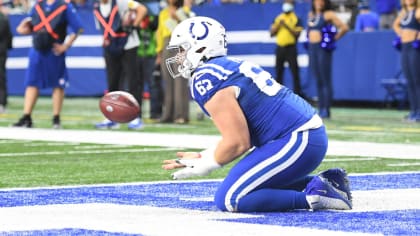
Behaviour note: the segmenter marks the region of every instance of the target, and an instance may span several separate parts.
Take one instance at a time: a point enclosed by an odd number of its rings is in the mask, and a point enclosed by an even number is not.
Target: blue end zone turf
[[[16,190],[0,190],[0,207],[10,207],[40,205],[61,204],[107,203],[130,205],[138,205],[160,207],[180,208],[209,211],[218,211],[211,200],[220,182],[216,181],[202,182],[184,182],[158,183],[94,186]],[[269,225],[291,226],[342,231],[352,232],[375,233],[398,235],[420,235],[420,205],[417,209],[358,212],[344,211],[333,212],[329,211],[318,211],[314,212],[302,211],[256,214],[260,217],[248,218],[225,219],[224,221]],[[408,173],[406,174],[396,174],[349,176],[352,190],[361,191],[388,189],[413,189],[420,188],[420,173]],[[39,231],[40,235],[54,235],[78,233],[83,234],[83,229],[63,229],[66,231],[56,230]],[[103,235],[116,235],[98,231],[86,232],[86,234]],[[34,231],[28,232],[24,231],[29,234],[38,233]],[[14,232],[4,232],[9,236]],[[420,203],[412,202],[417,205]]]
[[[95,230],[75,229],[58,229],[56,230],[43,230],[25,231],[21,231],[5,233],[0,232],[2,236],[23,235],[27,235],[46,236],[50,236],[81,235],[87,235],[108,236],[134,236],[132,235],[141,236],[143,235],[139,234],[134,234],[118,233]]]

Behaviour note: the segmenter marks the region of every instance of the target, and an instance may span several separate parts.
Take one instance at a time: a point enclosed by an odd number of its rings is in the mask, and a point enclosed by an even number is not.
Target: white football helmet
[[[173,78],[181,76],[185,78],[190,78],[193,71],[205,61],[213,57],[221,56],[225,56],[227,52],[226,30],[219,22],[211,18],[198,16],[187,19],[178,24],[172,33],[170,41],[167,49],[170,55],[166,60],[166,65]]]

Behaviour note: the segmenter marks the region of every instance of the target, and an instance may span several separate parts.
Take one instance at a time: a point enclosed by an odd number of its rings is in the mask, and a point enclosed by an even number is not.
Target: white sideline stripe
[[[264,30],[258,30],[252,31],[229,31],[227,34],[229,44],[260,43],[275,44],[275,37],[270,37],[269,32]],[[72,69],[76,68],[83,69],[105,69],[105,64],[102,57],[74,57],[68,56],[66,59],[66,63],[67,67]],[[269,55],[260,54],[252,55],[234,55],[236,57],[253,62],[265,67],[275,67],[275,57],[274,52]],[[80,35],[72,47],[102,47],[102,36],[98,34],[99,35]],[[27,69],[28,61],[27,57],[9,57],[5,64],[8,69]],[[32,47],[32,36],[18,36],[13,38],[13,46],[16,48],[27,48]],[[303,54],[298,56],[298,63],[300,67],[308,67],[309,60],[307,55]],[[305,39],[306,32],[302,32],[298,42],[303,42]]]
[[[359,233],[323,230],[307,228],[245,223],[223,221],[223,220],[243,218],[257,218],[262,216],[236,213],[234,214],[217,211],[202,211],[185,209],[167,208],[147,206],[139,206],[97,203],[85,204],[45,205],[37,206],[0,208],[0,225],[2,230],[7,232],[14,231],[50,230],[63,229],[80,229],[159,236],[178,235],[188,236],[241,235],[245,236],[262,235],[308,235],[312,234],[319,235],[362,235]]]
[[[171,148],[167,147],[169,148],[156,148],[150,149],[146,148],[138,149],[122,149],[118,150],[114,149],[91,150],[87,150],[81,151],[83,150],[75,151],[54,151],[32,152],[10,153],[0,153],[0,157],[4,157],[23,156],[35,156],[54,155],[75,154],[95,154],[116,153],[128,153],[149,152],[158,152],[163,151],[176,150],[175,148]]]
[[[101,47],[103,42],[102,37],[98,31],[98,35],[82,35],[78,36],[78,38],[74,43],[72,47]],[[13,47],[16,48],[28,48],[32,47],[32,36],[17,36],[13,38]]]
[[[393,164],[387,164],[387,166],[391,166],[395,167],[402,166],[420,166],[420,163],[397,163]]]
[[[31,142],[30,140],[0,140],[0,145],[5,144],[10,144],[23,143],[23,144]]]
[[[350,212],[358,212],[381,211],[404,210],[420,209],[420,202],[417,200],[420,195],[420,191],[419,187],[414,189],[385,189],[379,190],[357,191],[352,191],[353,201],[353,208]]]
[[[48,146],[76,146],[76,147],[73,148],[77,148],[77,146],[78,145],[80,145],[80,143],[66,142],[44,142],[46,143],[42,142],[44,143],[24,143],[23,146],[31,147]]]
[[[81,57],[73,56],[67,56],[66,59],[66,64],[67,68],[92,69],[104,69],[105,67],[105,62],[103,58],[104,57],[95,57],[79,56]],[[11,69],[25,69],[28,67],[28,63],[29,61],[27,57],[9,57],[6,63],[6,68]]]
[[[250,30],[248,31],[228,31],[226,35],[227,35],[227,38],[228,44],[250,43],[262,43],[275,44],[276,42],[276,38],[274,37],[270,37],[270,34],[268,30]],[[306,40],[306,30],[303,30],[300,35],[298,42],[305,42]]]
[[[262,43],[275,44],[275,37],[270,37],[269,31],[259,30],[252,30],[248,31],[227,31],[227,39],[229,44],[252,43]],[[98,30],[98,34],[94,35],[83,35],[78,36],[78,39],[74,42],[73,47],[102,47],[102,35],[100,35]],[[32,47],[32,36],[17,36],[13,38],[13,44],[14,48],[27,48]],[[305,42],[306,33],[302,32],[298,42]]]
[[[83,69],[105,69],[105,62],[103,57],[73,56],[66,56],[66,64],[67,68],[76,69],[74,68]],[[253,62],[260,65],[264,67],[275,67],[275,54],[256,54],[254,55],[233,55],[236,57],[245,60]],[[11,69],[26,69],[28,66],[28,57],[8,57],[6,64],[6,68]],[[301,67],[308,67],[309,63],[308,55],[304,54],[300,54],[298,57],[298,65]],[[288,66],[287,63],[284,65]]]
[[[358,158],[326,158],[322,161],[325,162],[336,162],[353,161],[363,161],[376,160],[379,158],[371,157],[367,157],[365,158],[362,157]]]
[[[246,55],[231,55],[234,56],[234,57],[253,62],[260,65],[264,67],[275,67],[275,57],[274,53],[271,55],[260,54]],[[309,65],[309,58],[307,54],[299,54],[297,59],[299,67],[308,67]],[[285,63],[285,66],[288,67],[288,63]]]
[[[85,150],[88,149],[102,149],[105,147],[102,145],[88,145],[84,146],[77,146],[73,148],[78,149],[80,150],[81,149]],[[122,148],[131,147],[128,145],[110,145],[106,146],[106,148]]]
[[[203,211],[186,209],[125,205],[102,203],[94,203],[90,204],[71,204],[6,207],[0,208],[0,227],[2,231],[25,231],[73,228],[77,229],[98,230],[110,232],[133,233],[148,235],[201,235],[205,236],[224,235],[305,235],[313,234],[320,235],[351,235],[356,233],[336,231],[320,230],[307,228],[254,224],[226,222],[222,219],[257,218],[262,216],[238,213],[228,213],[217,211]],[[420,206],[417,198],[420,193],[420,189],[383,189],[385,190],[361,191],[354,191],[354,209],[349,211],[341,211],[345,213],[402,210],[419,210]],[[200,200],[193,197],[191,201]],[[209,198],[201,198],[205,200]]]
[[[27,129],[8,127],[0,127],[0,139],[34,140],[45,141],[57,141],[102,144],[128,145],[158,146],[180,148],[178,149],[191,148],[204,149],[217,144],[221,136],[213,135],[175,134],[152,133],[142,132],[132,132],[99,130],[64,130],[42,129],[35,128]],[[380,157],[384,158],[407,159],[415,159],[420,160],[420,145],[410,144],[381,143],[357,142],[330,140],[327,155],[340,156]]]

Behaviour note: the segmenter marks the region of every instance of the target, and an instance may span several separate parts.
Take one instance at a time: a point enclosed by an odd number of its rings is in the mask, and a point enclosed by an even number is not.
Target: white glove
[[[189,159],[179,159],[178,158],[177,163],[185,165],[186,167],[180,170],[173,173],[172,175],[173,179],[182,179],[191,177],[196,176],[205,176],[212,172],[213,170],[221,168],[221,165],[219,164],[215,161],[213,156],[202,156],[201,158]]]

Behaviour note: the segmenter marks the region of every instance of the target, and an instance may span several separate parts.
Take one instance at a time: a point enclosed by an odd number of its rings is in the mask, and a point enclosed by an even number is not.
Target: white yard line
[[[371,157],[361,157],[357,158],[358,157],[354,158],[326,158],[322,161],[325,162],[341,162],[358,161],[365,161],[376,160],[379,158]]]
[[[109,131],[107,130],[66,130],[40,129],[26,129],[6,127],[0,127],[0,139],[34,140],[47,141],[72,142],[104,144],[127,145],[161,146],[179,148],[206,148],[216,144],[220,137],[216,135],[169,134],[138,132]],[[327,155],[346,156],[377,157],[407,159],[420,159],[420,145],[406,144],[384,143],[356,142],[330,140]]]
[[[32,152],[24,152],[4,153],[0,153],[0,157],[25,156],[35,156],[54,155],[75,154],[95,154],[116,153],[129,153],[150,152],[157,152],[174,150],[175,151],[176,149],[168,147],[166,148],[151,148],[129,149],[111,149],[89,150],[67,151],[54,151]]]
[[[148,206],[140,206],[98,203],[92,204],[70,204],[50,205],[0,208],[0,228],[4,231],[26,231],[71,228],[136,234],[160,236],[177,235],[190,236],[239,235],[243,236],[266,235],[360,235],[360,233],[337,231],[322,230],[307,228],[270,225],[241,223],[223,221],[223,219],[254,218],[262,217],[257,215],[234,213],[235,214],[216,211],[203,211],[186,209],[168,208]]]
[[[255,214],[228,213],[217,211],[203,211],[187,209],[171,208],[103,203],[94,203],[92,204],[68,204],[9,207],[0,208],[0,229],[4,231],[23,231],[57,229],[69,228],[95,230],[111,232],[136,233],[148,235],[212,235],[232,235],[232,231],[237,235],[277,235],[281,234],[290,235],[323,234],[321,235],[353,234],[349,232],[342,232],[295,227],[227,222],[222,219],[257,218],[262,216]],[[420,209],[420,204],[416,201],[420,193],[420,189],[384,189],[382,190],[354,191],[353,210],[343,212],[346,213],[403,210],[413,210]],[[198,198],[182,198],[183,201],[212,201],[212,198]]]
[[[403,162],[401,163],[387,164],[387,166],[395,166],[393,167],[401,166],[399,167],[404,166],[420,166],[420,163],[416,162],[417,163],[405,163]]]
[[[416,209],[420,210],[420,203],[418,199],[420,195],[420,188],[414,188],[412,189],[381,189],[377,190],[357,191],[352,191],[353,201],[353,208],[350,212],[364,212],[381,211],[404,210],[411,210]]]

